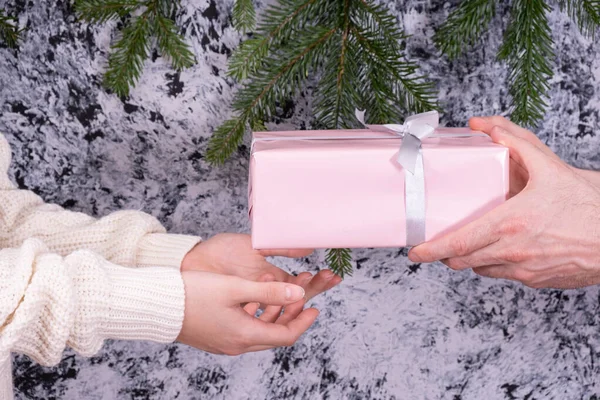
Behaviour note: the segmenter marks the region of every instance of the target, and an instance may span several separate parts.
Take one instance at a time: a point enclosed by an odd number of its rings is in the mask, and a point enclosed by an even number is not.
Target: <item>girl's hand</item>
[[[306,300],[334,287],[341,282],[342,278],[336,275],[331,270],[322,270],[314,276],[309,272],[304,272],[296,276],[291,275],[267,261],[266,256],[280,256],[296,258],[305,257],[311,254],[313,250],[253,250],[250,235],[241,234],[223,233],[215,236],[198,244],[187,254],[182,263],[181,271],[202,271],[235,276],[249,280],[256,281],[266,276],[272,276],[275,281],[297,284],[303,286],[306,292]]]
[[[197,271],[184,271],[182,274],[186,292],[184,321],[178,340],[193,347],[217,354],[237,355],[282,346],[291,346],[312,325],[319,313],[313,308],[302,310],[305,291],[297,285],[279,282],[254,282],[237,277]],[[283,315],[261,317],[257,318],[252,315],[257,303],[265,304],[278,307],[296,304],[287,308]]]

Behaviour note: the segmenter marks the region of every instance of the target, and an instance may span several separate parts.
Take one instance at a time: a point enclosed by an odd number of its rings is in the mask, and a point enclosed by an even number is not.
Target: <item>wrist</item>
[[[208,265],[207,256],[204,250],[206,242],[199,242],[186,253],[181,263],[181,271],[204,271],[208,269],[204,267]]]

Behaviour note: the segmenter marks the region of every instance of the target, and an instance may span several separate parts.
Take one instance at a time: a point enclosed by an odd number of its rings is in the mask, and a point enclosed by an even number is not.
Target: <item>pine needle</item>
[[[481,39],[482,33],[487,27],[489,23],[495,15],[495,0],[465,0],[460,3],[456,10],[451,13],[446,21],[441,26],[435,34],[433,39],[442,52],[448,56],[451,60],[456,58]]]
[[[326,261],[334,273],[338,275],[343,278],[346,276],[351,276],[353,271],[352,258],[350,249],[328,249],[326,255]]]
[[[235,152],[242,141],[244,133],[240,128],[248,123],[255,126],[256,121],[261,121],[274,114],[277,99],[286,99],[296,92],[314,62],[323,58],[320,54],[327,40],[335,31],[331,29],[321,28],[307,29],[301,40],[273,54],[265,63],[265,68],[257,72],[251,81],[237,93],[233,108],[238,112],[239,118],[243,123],[239,124],[227,123],[219,127],[209,143],[208,161],[215,164],[221,164]]]
[[[124,29],[121,38],[114,47],[114,51],[109,57],[109,62],[108,69],[104,78],[104,82],[106,86],[120,96],[127,96],[131,87],[133,87],[141,75],[143,69],[143,65],[148,56],[150,35],[152,31],[149,12],[146,12],[139,17],[134,18],[132,22]]]
[[[75,8],[78,18],[82,19],[91,23],[104,23],[110,20],[119,19],[139,8],[143,3],[138,0],[75,0]]]
[[[194,64],[195,58],[182,36],[179,35],[177,27],[173,20],[157,13],[155,17],[156,19],[155,32],[157,37],[158,45],[162,53],[169,57],[174,68],[179,70],[190,67]]]
[[[4,10],[0,10],[0,40],[4,42],[9,48],[15,48],[18,46],[19,36],[22,31],[18,29],[15,19],[9,16],[5,15]]]
[[[600,0],[561,0],[559,3],[562,10],[567,12],[570,16],[577,24],[582,34],[594,38],[597,30],[600,26]]]
[[[104,77],[105,86],[120,96],[127,96],[140,77],[143,70],[144,62],[149,57],[151,38],[156,35],[157,45],[163,55],[171,61],[173,67],[178,70],[194,65],[195,57],[179,32],[174,20],[179,3],[177,0],[76,0],[75,5],[76,12],[79,17],[91,23],[103,23],[113,19],[120,20],[137,12],[141,15],[124,20],[124,27],[119,39],[112,47],[107,70]]]
[[[256,22],[256,12],[252,0],[236,0],[232,12],[232,16],[233,26],[242,33],[246,33],[254,30]]]
[[[551,63],[554,57],[553,43],[546,13],[551,9],[544,0],[514,0],[512,7],[510,23],[505,35],[504,42],[499,51],[498,55],[499,59],[507,61],[509,68],[509,91],[513,99],[513,108],[511,118],[515,123],[531,127],[543,118],[546,105],[544,98],[549,88],[549,81],[553,74]]]

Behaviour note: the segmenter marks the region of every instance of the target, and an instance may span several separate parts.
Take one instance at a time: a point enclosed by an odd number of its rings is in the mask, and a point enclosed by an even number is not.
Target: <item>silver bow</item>
[[[421,148],[422,140],[434,134],[435,130],[439,125],[439,115],[436,110],[409,116],[403,124],[386,124],[382,126],[397,134],[403,138],[397,160],[404,169],[414,174],[417,167],[418,157]],[[363,126],[369,127],[373,127],[378,125],[368,125],[364,123],[364,117],[365,111],[356,109],[355,112],[356,117]]]

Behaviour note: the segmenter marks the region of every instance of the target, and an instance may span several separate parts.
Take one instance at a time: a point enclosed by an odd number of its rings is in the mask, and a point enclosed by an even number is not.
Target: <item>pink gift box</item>
[[[406,247],[405,172],[396,160],[403,139],[392,134],[387,138],[381,138],[382,131],[370,129],[346,130],[269,132],[255,132],[251,153],[249,183],[249,212],[252,229],[252,245],[256,249],[301,248],[345,248]],[[425,239],[430,240],[467,224],[504,202],[509,188],[509,153],[507,148],[494,143],[486,136],[466,137],[430,137],[423,140],[422,150],[425,185]],[[435,134],[452,134],[473,133],[468,128],[437,128]]]

